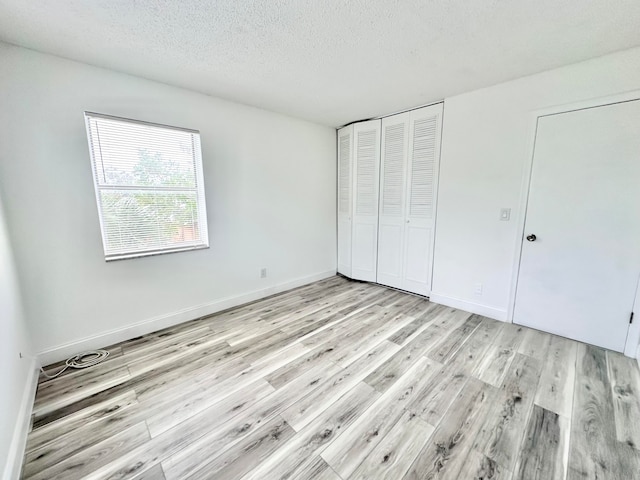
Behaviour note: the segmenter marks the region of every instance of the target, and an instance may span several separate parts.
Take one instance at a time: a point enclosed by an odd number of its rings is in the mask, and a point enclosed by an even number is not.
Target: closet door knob
[[[526,238],[529,242],[533,242],[536,241],[537,238],[535,234],[531,234],[526,237]]]

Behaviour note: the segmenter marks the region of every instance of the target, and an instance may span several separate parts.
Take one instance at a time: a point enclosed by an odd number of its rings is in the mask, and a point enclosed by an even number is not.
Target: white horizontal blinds
[[[413,217],[432,218],[433,214],[434,188],[434,174],[435,164],[438,152],[436,151],[437,145],[438,115],[432,117],[416,120],[413,123],[412,161],[411,168],[411,179],[409,205],[409,214]]]
[[[378,186],[376,180],[376,162],[377,158],[376,151],[379,142],[378,140],[377,129],[358,132],[356,158],[357,158],[356,185],[356,215],[372,216],[377,215],[377,192]]]
[[[385,126],[384,157],[382,188],[382,201],[381,203],[382,209],[381,215],[396,216],[402,215],[403,211],[404,179],[405,153],[405,132],[406,124],[404,123],[393,124]]]
[[[347,134],[340,137],[339,146],[339,160],[339,212],[347,214],[350,212],[351,192],[351,134]]]
[[[199,132],[87,113],[85,114],[106,258],[112,259],[208,246],[205,205]]]

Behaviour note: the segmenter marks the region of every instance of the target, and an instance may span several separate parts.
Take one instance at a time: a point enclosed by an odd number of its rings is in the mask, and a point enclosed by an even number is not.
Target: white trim
[[[531,173],[533,165],[533,160],[538,119],[542,117],[630,101],[640,100],[640,89],[608,96],[593,98],[573,103],[551,106],[531,111],[530,118],[530,127],[529,139],[527,143],[523,171],[521,191],[517,212],[516,225],[517,229],[515,243],[509,300],[505,321],[513,323],[521,254],[530,186]],[[625,355],[632,357],[634,346],[640,342],[640,327],[636,333],[635,329],[630,329],[625,348]]]
[[[117,261],[127,259],[161,255],[173,253],[197,250],[210,248],[208,244],[197,244],[199,245],[181,247],[155,250],[151,250],[134,252],[121,254],[105,255],[105,261],[108,262]]]
[[[537,117],[546,116],[564,113],[609,105],[631,101],[640,100],[640,90],[632,90],[627,92],[601,97],[596,97],[566,104],[554,105],[534,110],[532,113]]]
[[[429,261],[430,276],[428,280],[429,286],[429,292],[426,296],[430,296],[433,289],[434,269],[436,248],[437,232],[438,202],[439,190],[439,179],[442,156],[442,151],[444,126],[445,104],[443,100],[440,118],[440,137],[438,140],[439,145],[438,152],[437,161],[435,162],[433,176],[434,179],[433,184],[433,226],[431,236],[430,263]]]
[[[16,480],[20,477],[27,438],[31,425],[31,418],[38,381],[39,366],[36,358],[32,358],[29,368],[20,405],[20,409],[16,417],[16,421],[4,471],[2,476],[3,480]]]
[[[357,120],[348,123],[338,127],[335,130],[339,130],[357,123],[374,120],[381,120],[392,116],[401,114],[412,111],[417,110],[435,105],[442,104],[446,101],[446,98],[442,98],[444,99],[433,102],[413,107],[407,109],[386,114],[374,117]]]
[[[57,346],[38,353],[38,357],[42,365],[46,365],[63,360],[79,352],[104,347],[195,319],[279,293],[336,275],[336,269],[327,271],[299,278],[262,289],[231,297],[219,299],[208,303],[186,308],[181,310],[142,321],[117,329],[112,330]]]
[[[134,124],[144,125],[154,127],[158,127],[167,129],[180,131],[189,133],[200,134],[199,130],[180,127],[165,124],[133,119],[124,117],[88,111],[84,111],[85,116],[101,118],[116,121],[124,122]]]
[[[431,293],[429,296],[429,300],[433,302],[487,317],[500,321],[507,322],[507,311],[502,309],[486,305],[470,302],[454,297],[447,296],[435,293]]]
[[[640,296],[640,279],[639,277],[634,304],[632,307],[632,312],[634,312],[634,321],[629,327],[625,347],[623,352],[627,357],[638,358],[640,364]]]
[[[527,150],[522,179],[519,202],[516,212],[516,234],[511,281],[511,285],[507,309],[507,321],[513,323],[514,319],[515,305],[518,277],[519,279],[520,262],[526,217],[526,212],[528,204],[530,182],[533,163],[533,158],[537,131],[538,113],[534,112],[531,116],[530,121],[530,131],[529,138],[527,142]]]

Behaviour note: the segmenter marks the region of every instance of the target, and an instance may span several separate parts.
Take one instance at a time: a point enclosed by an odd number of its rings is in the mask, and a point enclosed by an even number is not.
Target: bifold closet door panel
[[[429,295],[431,290],[431,276],[435,214],[435,205],[439,160],[443,105],[439,104],[412,111],[409,124],[409,139],[407,177],[407,187],[404,241],[403,278],[402,289],[422,295]]]
[[[338,241],[337,250],[337,271],[342,274],[351,277],[352,271],[352,197],[353,181],[352,177],[353,165],[353,126],[348,126],[338,131],[338,197],[337,201],[338,205],[337,224]]]
[[[352,249],[352,263],[351,276],[355,279],[369,281],[376,281],[378,247],[377,243],[378,231],[378,205],[381,119],[358,123],[353,125],[353,184]]]
[[[380,174],[380,197],[378,239],[378,260],[377,283],[397,288],[403,288],[403,251],[405,243],[404,235],[405,227],[405,208],[407,153],[410,113],[404,113],[382,119],[381,165]]]

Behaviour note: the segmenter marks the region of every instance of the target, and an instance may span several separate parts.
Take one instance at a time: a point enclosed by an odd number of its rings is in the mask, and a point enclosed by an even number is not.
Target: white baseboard
[[[493,307],[481,304],[466,301],[458,298],[442,295],[432,292],[429,296],[430,301],[483,316],[504,322],[508,322],[508,317],[507,310],[500,309]]]
[[[4,468],[3,476],[3,480],[16,480],[20,477],[27,438],[30,429],[31,415],[33,408],[39,374],[39,365],[36,358],[33,358],[30,363],[28,376],[25,385],[20,405],[20,409],[16,418],[16,422],[7,458],[7,463]]]
[[[224,298],[203,304],[149,319],[124,327],[54,347],[39,353],[38,357],[42,365],[46,365],[63,360],[80,352],[100,348],[153,332],[204,316],[247,303],[336,275],[336,270],[331,270],[300,278],[237,296]]]

